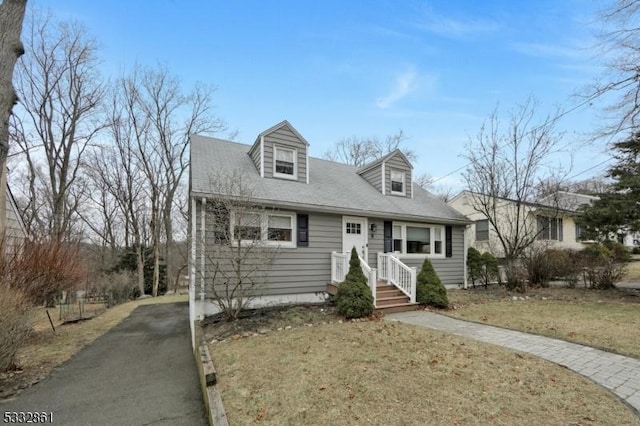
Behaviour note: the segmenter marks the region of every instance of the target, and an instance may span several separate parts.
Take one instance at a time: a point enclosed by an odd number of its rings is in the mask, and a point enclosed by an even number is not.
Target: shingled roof
[[[335,162],[309,157],[309,169],[310,175],[308,184],[287,180],[261,177],[248,154],[251,145],[198,135],[191,135],[191,149],[190,192],[192,197],[223,196],[229,194],[214,194],[212,180],[221,174],[242,172],[252,187],[256,203],[283,208],[289,208],[301,211],[314,211],[356,215],[398,220],[406,220],[447,224],[467,224],[471,221],[438,198],[416,185],[413,186],[413,198],[384,195],[366,181],[358,174],[359,168]]]

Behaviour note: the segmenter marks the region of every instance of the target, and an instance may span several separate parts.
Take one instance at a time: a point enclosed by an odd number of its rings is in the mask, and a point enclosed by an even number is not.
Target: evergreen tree
[[[417,279],[416,298],[418,303],[425,305],[429,305],[441,308],[448,308],[448,301],[447,292],[443,284],[442,284],[429,259],[425,259],[420,273],[418,274]]]
[[[608,170],[608,176],[614,180],[611,192],[599,195],[601,199],[581,208],[581,215],[578,219],[578,224],[583,228],[583,239],[596,239],[602,241],[610,239],[621,230],[625,230],[629,232],[640,232],[640,132],[636,132],[627,140],[615,143],[613,147],[616,152],[614,157],[618,162]]]
[[[362,271],[357,251],[353,248],[351,254],[349,271],[345,277],[345,280],[340,284],[336,295],[337,311],[339,314],[347,318],[358,318],[370,315],[374,310],[373,296],[367,283],[367,279]]]

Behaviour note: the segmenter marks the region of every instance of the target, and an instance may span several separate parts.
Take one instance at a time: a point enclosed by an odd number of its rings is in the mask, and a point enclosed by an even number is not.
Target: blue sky
[[[539,113],[551,112],[556,105],[568,110],[580,102],[571,95],[602,74],[595,45],[598,3],[586,0],[488,1],[184,1],[171,0],[139,1],[33,0],[30,4],[50,9],[59,18],[75,18],[84,23],[102,46],[102,73],[109,77],[136,63],[145,65],[164,64],[188,86],[197,81],[217,86],[216,111],[238,135],[237,141],[252,143],[259,132],[287,118],[309,142],[312,156],[319,156],[340,139],[351,136],[382,137],[402,129],[409,138],[405,144],[419,155],[415,170],[442,177],[466,164],[460,156],[468,140],[498,103],[503,116],[532,94],[540,101]],[[587,140],[587,134],[598,126],[599,104],[568,113],[559,123],[566,144],[574,146]],[[576,175],[607,159],[602,144],[581,145],[571,175]],[[440,181],[460,188],[459,172]],[[580,179],[605,171],[606,164],[578,175]],[[568,153],[554,157],[555,164],[569,167]]]

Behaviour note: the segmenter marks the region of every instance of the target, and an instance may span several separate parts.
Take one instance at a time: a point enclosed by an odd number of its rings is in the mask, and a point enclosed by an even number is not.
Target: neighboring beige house
[[[522,235],[526,235],[540,243],[554,248],[580,250],[586,246],[581,240],[581,229],[576,224],[575,219],[579,206],[591,202],[598,198],[585,195],[561,191],[553,195],[543,198],[536,203],[521,203],[519,209],[516,201],[502,198],[497,199],[496,208],[498,220],[497,225],[503,235],[513,235],[518,232]],[[474,207],[480,204],[481,195],[467,191],[463,191],[450,200],[448,204],[469,218],[474,223],[468,227],[465,238],[467,248],[473,246],[482,252],[489,251],[497,257],[504,257],[502,246],[493,227],[486,216]],[[516,220],[517,214],[525,220]]]

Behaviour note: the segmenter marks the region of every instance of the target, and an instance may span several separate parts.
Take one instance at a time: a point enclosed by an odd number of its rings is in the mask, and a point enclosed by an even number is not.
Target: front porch
[[[377,253],[377,268],[371,268],[363,258],[359,256],[360,264],[364,274],[368,280],[368,285],[372,294],[376,311],[386,313],[399,312],[418,309],[420,305],[416,304],[416,283],[417,273],[416,268],[407,266],[391,253]],[[327,284],[327,293],[333,295],[337,293],[338,285],[344,280],[349,268],[349,254],[331,252],[331,282]]]

